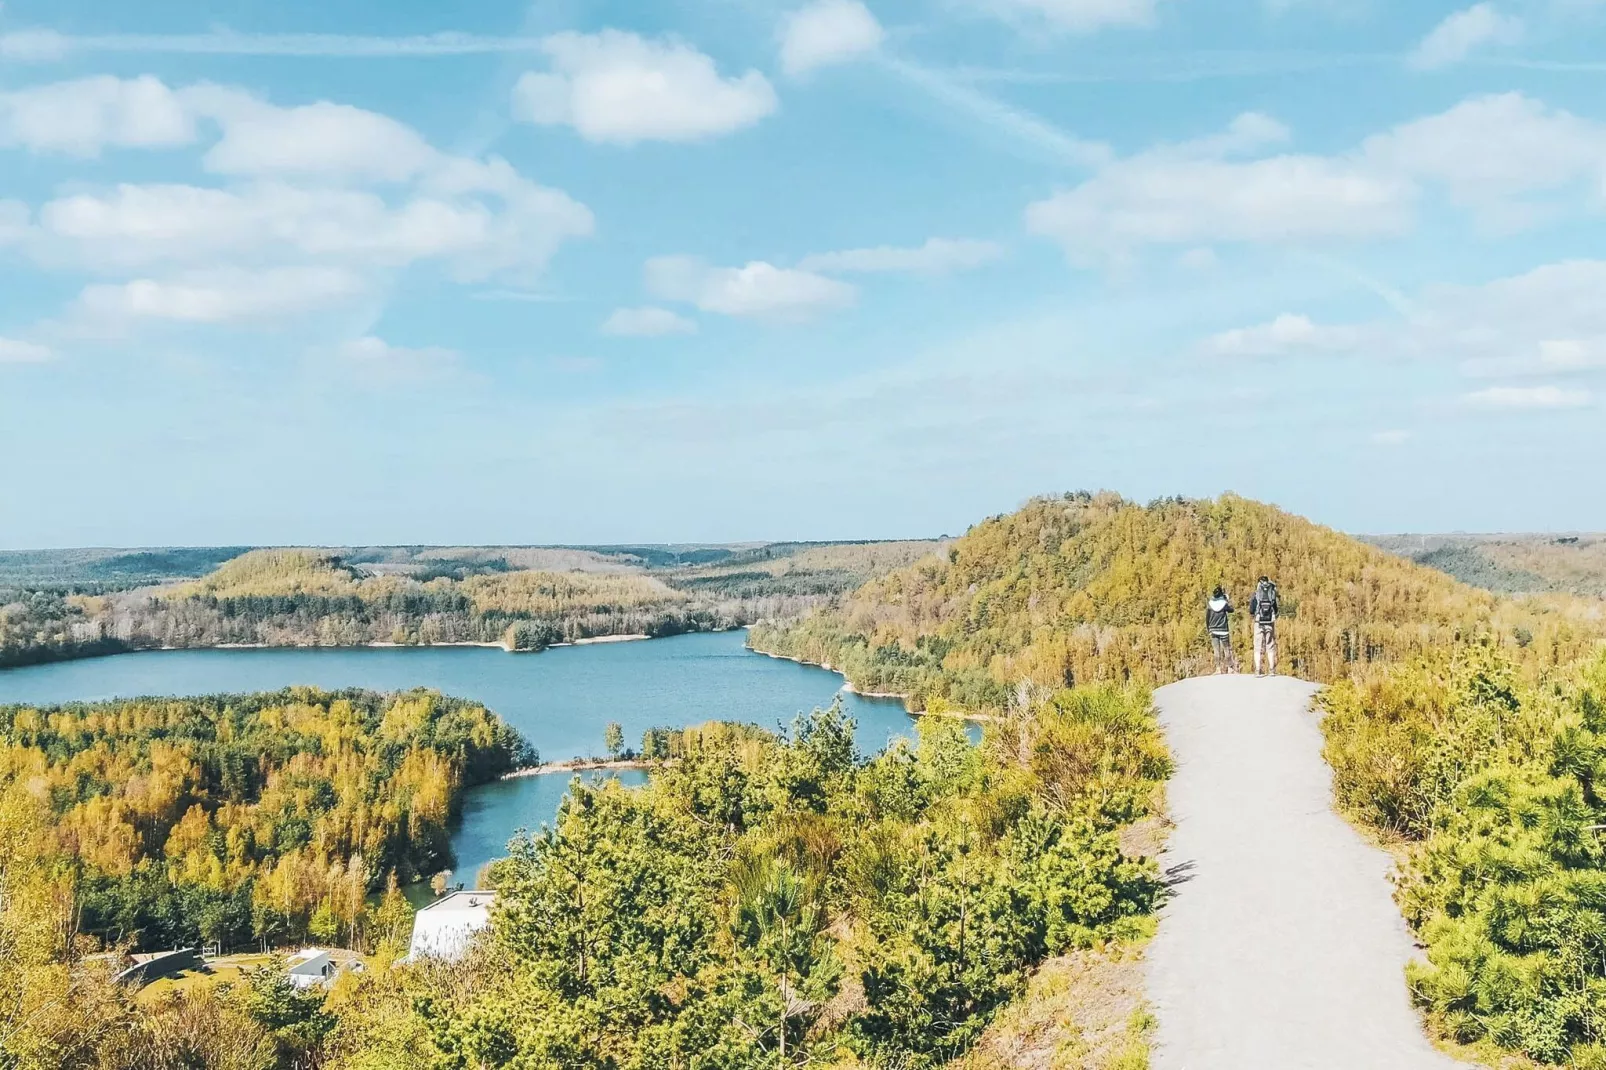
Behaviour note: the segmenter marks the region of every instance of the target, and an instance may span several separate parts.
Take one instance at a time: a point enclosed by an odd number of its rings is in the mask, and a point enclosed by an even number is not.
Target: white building
[[[316,948],[304,948],[286,961],[287,976],[292,986],[299,990],[329,984],[340,969],[328,950]]]
[[[495,892],[478,890],[461,890],[449,894],[416,911],[408,956],[409,960],[431,957],[449,960],[457,959],[465,953],[475,934],[489,926],[489,909],[495,898]]]

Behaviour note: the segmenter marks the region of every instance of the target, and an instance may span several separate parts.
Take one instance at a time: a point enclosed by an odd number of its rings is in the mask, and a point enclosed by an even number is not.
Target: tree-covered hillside
[[[1110,494],[1082,494],[1035,499],[1016,513],[987,519],[937,556],[881,578],[800,622],[754,628],[751,639],[756,649],[828,664],[844,672],[859,690],[905,694],[914,709],[946,704],[977,711],[1004,708],[1022,680],[1042,686],[1108,680],[1158,684],[1196,673],[1210,664],[1202,608],[1215,584],[1222,583],[1237,603],[1240,651],[1249,643],[1247,601],[1258,575],[1270,574],[1280,585],[1282,609],[1279,637],[1288,669],[1321,681],[1479,635],[1502,647],[1536,647],[1555,662],[1588,649],[1593,627],[1562,610],[1533,605],[1519,607],[1277,508],[1230,495],[1214,500],[1163,500],[1143,507]]]
[[[125,590],[55,587],[0,589],[0,667],[141,649],[246,644],[276,646],[477,643],[530,652],[565,641],[624,634],[664,635],[737,626],[763,618],[796,616],[826,597],[840,593],[928,553],[936,543],[774,544],[735,548],[683,548],[659,553],[575,548],[384,548],[343,552],[309,549],[264,549],[239,554],[192,582]]]
[[[451,866],[448,829],[464,790],[534,759],[516,733],[483,707],[425,691],[391,695],[294,689],[273,694],[176,699],[144,699],[42,708],[0,706],[0,788],[40,800],[49,824],[38,850],[59,861],[75,896],[78,929],[87,934],[141,948],[352,938],[363,917],[364,897],[391,877],[407,883]]]
[[[490,944],[450,975],[425,971],[378,978],[332,1040],[334,1065],[357,1068],[440,1066],[789,1068],[818,1064],[929,1068],[964,1053],[1044,957],[1148,932],[1160,877],[1152,861],[1123,854],[1115,829],[1148,810],[1168,766],[1144,691],[1090,690],[1062,693],[977,748],[953,720],[923,721],[916,747],[900,743],[867,763],[853,754],[851,725],[833,710],[800,719],[786,737],[717,723],[678,734],[669,748],[674,756],[642,790],[578,787],[553,826],[515,844],[512,859],[492,866],[499,895]]]
[[[1370,536],[1366,541],[1446,573],[1469,584],[1505,594],[1559,594],[1590,598],[1606,598],[1606,535],[1584,534],[1434,535]]]

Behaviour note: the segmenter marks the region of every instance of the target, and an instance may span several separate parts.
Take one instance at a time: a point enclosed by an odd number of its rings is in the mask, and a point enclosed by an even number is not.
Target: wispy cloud
[[[54,355],[51,349],[39,344],[26,341],[0,337],[0,363],[34,363],[50,360]]]
[[[971,269],[998,259],[1004,255],[1004,248],[996,242],[970,239],[934,238],[917,247],[882,246],[838,251],[807,256],[796,266],[806,271],[861,273],[906,273],[936,275]]]
[[[1410,58],[1411,65],[1419,69],[1434,70],[1462,61],[1477,50],[1493,45],[1515,44],[1523,36],[1525,25],[1519,17],[1503,14],[1493,3],[1483,2],[1447,16],[1425,37]]]
[[[0,57],[15,60],[53,60],[76,54],[95,53],[170,54],[358,58],[390,58],[541,53],[544,38],[536,36],[497,36],[450,32],[409,36],[374,36],[300,33],[266,34],[221,30],[196,34],[123,34],[73,35],[39,28],[0,33]]]
[[[959,66],[946,69],[947,76],[964,83],[1036,85],[1126,83],[1182,83],[1205,80],[1280,76],[1326,70],[1393,65],[1400,63],[1402,56],[1390,52],[1326,53],[1198,50],[1101,59],[1095,56],[1071,69],[1043,69],[1024,67]]]
[[[1516,409],[1560,409],[1585,407],[1593,401],[1593,394],[1586,389],[1569,389],[1551,385],[1529,387],[1509,386],[1492,387],[1465,395],[1465,401],[1471,405],[1487,408]]]
[[[965,81],[951,77],[943,71],[889,56],[883,56],[881,62],[886,70],[945,105],[980,122],[990,129],[999,131],[1036,150],[1047,153],[1077,167],[1101,167],[1114,157],[1108,145],[1078,137],[1025,110],[986,94]]]

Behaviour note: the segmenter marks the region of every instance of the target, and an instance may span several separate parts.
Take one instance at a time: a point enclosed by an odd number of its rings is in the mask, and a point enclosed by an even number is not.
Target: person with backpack
[[[1276,625],[1279,609],[1278,587],[1269,577],[1262,575],[1259,580],[1249,605],[1250,614],[1254,631],[1254,663],[1256,676],[1276,675],[1277,650]]]
[[[1236,672],[1237,668],[1231,644],[1230,616],[1234,609],[1222,586],[1217,585],[1211,597],[1207,602],[1206,623],[1212,645],[1215,670],[1216,674]]]

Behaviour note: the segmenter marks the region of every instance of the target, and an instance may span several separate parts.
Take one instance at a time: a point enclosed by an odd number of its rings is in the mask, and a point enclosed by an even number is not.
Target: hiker
[[[1207,604],[1206,623],[1212,644],[1215,674],[1236,672],[1236,664],[1232,649],[1230,619],[1233,607],[1222,586],[1218,584]]]
[[[1276,675],[1277,648],[1276,625],[1279,608],[1277,585],[1268,577],[1263,574],[1259,580],[1249,606],[1254,634],[1254,664],[1256,676]]]

